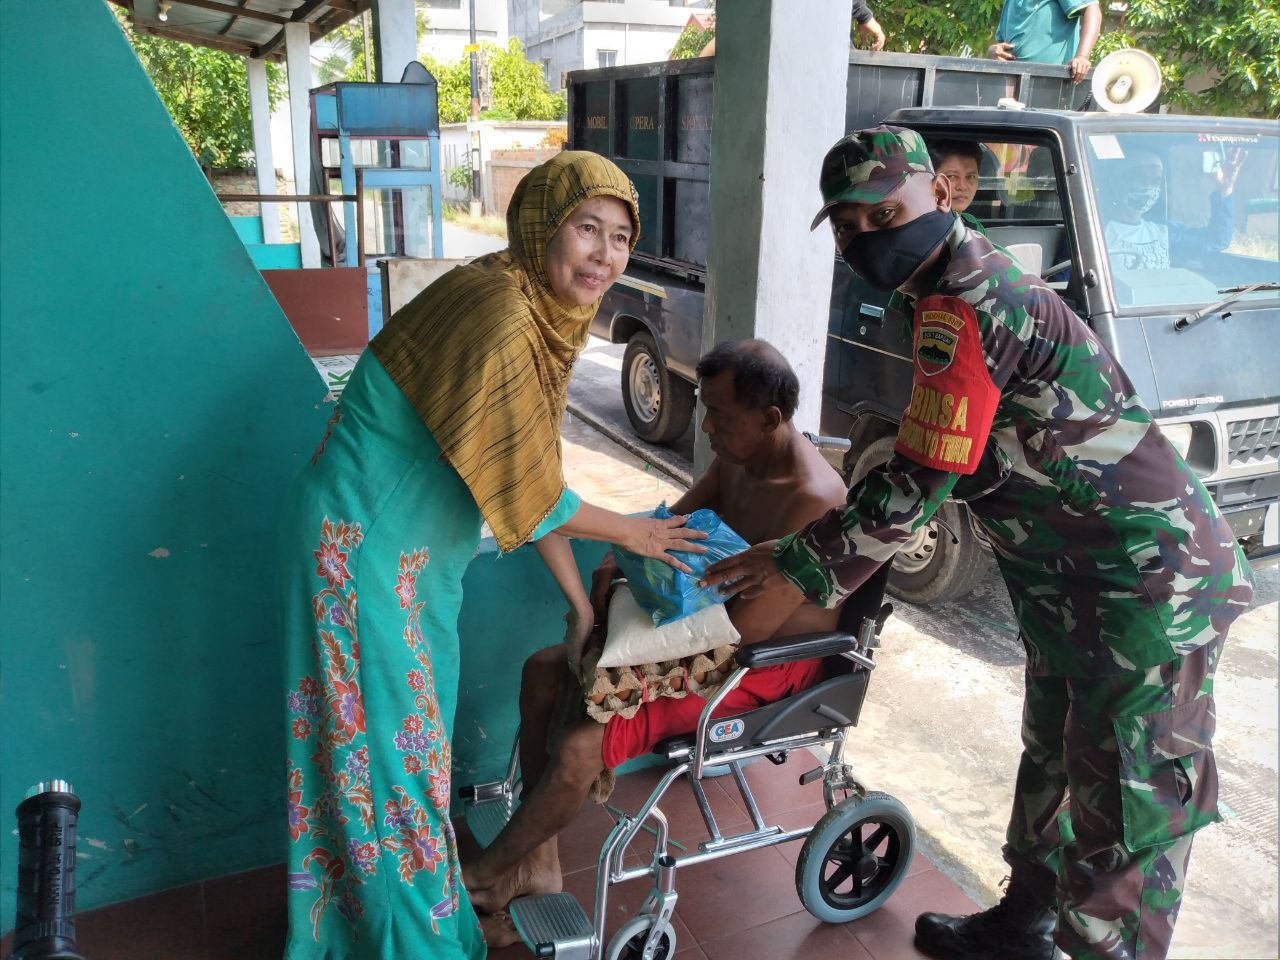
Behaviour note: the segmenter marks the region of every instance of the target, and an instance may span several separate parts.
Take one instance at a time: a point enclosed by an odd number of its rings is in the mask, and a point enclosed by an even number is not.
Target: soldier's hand
[[[745,551],[717,562],[708,567],[699,583],[703,587],[721,585],[720,592],[726,596],[738,595],[750,599],[786,581],[782,577],[773,554],[777,540],[761,542]]]

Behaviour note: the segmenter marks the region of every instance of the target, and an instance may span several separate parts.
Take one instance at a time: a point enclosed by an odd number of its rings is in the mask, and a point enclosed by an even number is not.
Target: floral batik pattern
[[[331,909],[348,922],[354,941],[365,906],[363,891],[368,879],[387,870],[404,884],[418,889],[415,898],[430,897],[430,929],[438,934],[438,920],[452,915],[459,907],[460,890],[456,839],[448,817],[451,751],[437,701],[429,645],[420,628],[424,601],[418,597],[417,581],[429,558],[425,548],[402,553],[392,587],[402,614],[405,651],[391,677],[362,675],[356,588],[351,569],[363,536],[360,524],[323,519],[318,550],[314,550],[317,592],[312,597],[315,631],[316,674],[302,677],[288,694],[291,737],[299,743],[292,756],[308,756],[305,765],[291,760],[287,768],[288,826],[294,848],[288,882],[293,891],[315,891],[309,913],[314,938],[321,940],[321,922]],[[397,729],[366,729],[365,696],[384,697],[402,706]],[[370,753],[382,760],[374,769],[403,772],[400,782],[380,783],[375,794],[370,775]],[[439,875],[422,891],[421,874]]]

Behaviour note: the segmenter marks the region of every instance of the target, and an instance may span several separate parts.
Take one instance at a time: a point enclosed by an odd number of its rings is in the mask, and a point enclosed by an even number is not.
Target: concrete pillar
[[[801,429],[818,431],[834,249],[829,229],[809,230],[810,221],[821,204],[818,179],[823,154],[844,132],[851,8],[851,0],[736,0],[718,6],[710,187],[710,229],[703,349],[725,339],[761,337],[775,345],[793,365],[801,383],[800,405],[794,421]],[[695,476],[707,467],[712,455],[700,430],[695,448]]]
[[[257,183],[257,192],[261,194],[277,194],[277,188],[270,130],[270,105],[265,61],[251,58],[246,60]],[[281,235],[278,205],[266,203],[260,205],[264,243],[281,243]]]
[[[311,193],[310,116],[309,92],[313,84],[309,26],[305,23],[290,23],[285,25],[286,59],[288,74],[289,101],[292,137],[295,189],[298,194]],[[321,265],[319,244],[315,230],[310,204],[299,202],[297,208],[299,225],[301,265],[305,268],[317,268]]]
[[[415,5],[413,0],[373,0],[372,12],[375,65],[374,79],[378,82],[399,82],[406,65],[417,58]]]

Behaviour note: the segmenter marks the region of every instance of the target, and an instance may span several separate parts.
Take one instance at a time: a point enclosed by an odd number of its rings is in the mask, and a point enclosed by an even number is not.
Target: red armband
[[[985,361],[977,316],[971,305],[957,297],[932,295],[918,302],[914,319],[914,377],[910,404],[904,412],[894,450],[914,462],[935,469],[962,474],[975,472],[983,453],[1001,393],[991,378]]]

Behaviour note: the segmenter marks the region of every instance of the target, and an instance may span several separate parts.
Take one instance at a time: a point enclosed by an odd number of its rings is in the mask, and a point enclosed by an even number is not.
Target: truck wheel
[[[692,386],[668,370],[663,363],[653,339],[647,332],[641,331],[631,336],[624,353],[621,377],[621,389],[625,411],[637,436],[651,443],[667,443],[681,437],[688,427],[694,404],[694,394]]]
[[[916,531],[895,556],[888,584],[888,591],[900,599],[920,605],[928,605],[960,599],[971,593],[987,568],[982,548],[972,530],[966,507],[949,500],[944,502],[937,515],[954,533],[959,542],[953,542],[950,534],[937,523],[932,521]],[[846,479],[851,486],[875,466],[888,461],[893,452],[894,436],[880,438],[867,445],[856,457]]]

